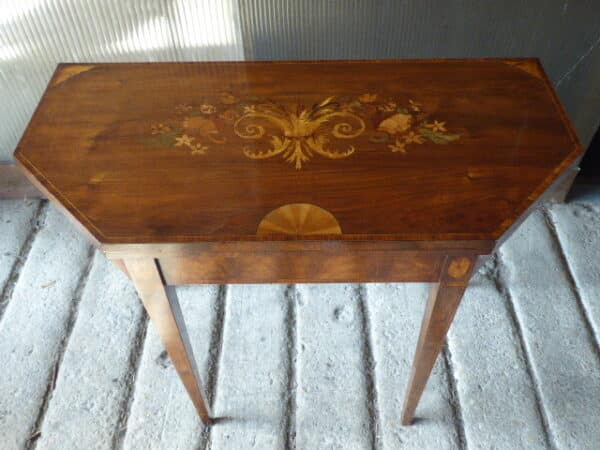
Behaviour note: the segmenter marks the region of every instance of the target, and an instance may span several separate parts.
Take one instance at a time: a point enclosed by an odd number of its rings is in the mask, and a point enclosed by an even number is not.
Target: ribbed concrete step
[[[524,351],[520,332],[513,320],[514,310],[498,277],[497,264],[492,259],[484,269],[475,275],[467,291],[448,336],[449,351],[454,374],[465,435],[466,447],[470,449],[488,449],[492,442],[495,449],[545,449],[549,444],[531,371]]]
[[[140,449],[189,448],[205,448],[207,440],[206,433],[172,363],[165,352],[161,340],[150,322],[139,369],[130,414],[126,425],[124,441],[124,448],[134,450]],[[211,343],[216,350],[220,344],[212,340],[220,306],[221,299],[218,286],[196,286],[192,287],[177,287],[176,292],[187,327],[198,369],[211,398],[214,391],[214,383],[208,375],[210,366],[215,369],[218,354],[210,351]]]
[[[423,315],[429,291],[430,284],[405,283],[407,284],[369,284],[366,288],[367,305],[374,357],[375,368],[374,372],[379,420],[377,428],[380,443],[385,449],[404,448],[425,448],[448,449],[458,448],[460,440],[460,424],[457,420],[452,390],[448,382],[449,374],[443,358],[438,358],[431,377],[416,412],[416,419],[413,426],[405,427],[400,424],[400,416]]]
[[[296,402],[295,435],[297,448],[304,449],[331,448],[356,449],[369,448],[373,441],[373,423],[368,414],[369,403],[365,371],[364,349],[366,336],[364,331],[360,300],[356,286],[343,284],[313,285],[298,285],[296,306],[297,328]]]
[[[177,288],[198,365],[215,413],[226,420],[204,429],[153,328],[147,321],[130,281],[92,249],[61,213],[38,203],[0,202],[0,291],[3,295],[0,313],[0,449],[124,448],[129,449],[347,448],[418,449],[558,448],[594,449],[600,441],[598,409],[600,402],[600,356],[598,348],[600,273],[600,210],[590,205],[559,205],[526,221],[495,258],[473,280],[449,334],[447,348],[437,363],[411,428],[400,426],[399,416],[428,288],[426,284],[199,286]]]
[[[600,410],[600,353],[587,322],[576,287],[568,271],[560,245],[549,227],[544,213],[538,212],[528,219],[502,248],[499,254],[504,265],[505,281],[516,311],[517,322],[524,337],[525,347],[541,399],[541,410],[547,421],[550,443],[559,448],[597,448],[600,438]]]
[[[222,351],[220,356],[214,414],[223,419],[222,423],[213,427],[210,435],[211,448],[226,449],[252,449],[285,448],[289,426],[290,403],[288,393],[288,378],[291,349],[286,329],[288,312],[292,300],[286,297],[286,285],[233,285],[228,288]]]
[[[76,321],[68,341],[43,425],[37,448],[44,449],[112,448],[122,427],[121,418],[126,412],[132,384],[135,380],[135,370],[146,323],[142,305],[128,279],[101,255],[97,253],[77,311]]]
[[[70,334],[91,259],[90,247],[62,214],[51,207],[40,231],[36,236],[0,322],[0,359],[4,363],[0,381],[0,448],[14,449],[23,448],[42,426],[41,422],[52,391],[54,373],[61,358]]]

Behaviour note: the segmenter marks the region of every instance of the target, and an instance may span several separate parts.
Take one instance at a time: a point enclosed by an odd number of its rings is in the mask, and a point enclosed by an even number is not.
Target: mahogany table
[[[409,424],[479,256],[490,254],[542,198],[561,194],[572,178],[583,150],[548,79],[537,59],[467,59],[453,60],[95,64],[59,64],[16,150],[16,159],[32,181],[81,226],[97,246],[131,278],[203,422],[211,420],[176,298],[168,298],[165,285],[205,283],[432,282],[433,286],[423,320],[401,421]]]

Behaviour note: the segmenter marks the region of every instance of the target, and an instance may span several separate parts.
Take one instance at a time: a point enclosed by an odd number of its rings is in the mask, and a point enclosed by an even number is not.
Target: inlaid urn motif
[[[349,145],[344,151],[332,151],[326,147],[331,138],[342,139],[352,139],[363,133],[365,126],[363,119],[349,110],[342,110],[339,104],[334,101],[334,97],[330,97],[311,108],[291,111],[282,106],[272,103],[259,104],[245,112],[234,124],[234,132],[243,139],[261,139],[267,132],[267,128],[260,122],[275,126],[278,132],[269,136],[270,148],[256,151],[246,145],[243,151],[246,156],[253,159],[260,159],[269,158],[280,154],[289,162],[295,164],[296,169],[302,169],[302,163],[307,161],[316,153],[330,159],[345,158],[355,151],[354,145]]]

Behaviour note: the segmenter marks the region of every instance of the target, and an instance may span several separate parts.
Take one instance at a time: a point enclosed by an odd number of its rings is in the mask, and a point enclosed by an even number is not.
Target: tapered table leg
[[[446,258],[442,266],[439,283],[433,284],[423,319],[419,338],[415,354],[410,378],[405,398],[401,421],[403,425],[411,424],[419,401],[427,382],[436,359],[440,351],[447,332],[454,317],[468,283],[475,264],[475,256],[471,255],[451,256]]]
[[[153,324],[161,337],[166,350],[174,365],[192,401],[196,408],[203,423],[207,425],[211,422],[209,409],[201,387],[201,382],[195,362],[178,301],[174,296],[169,297],[166,290],[158,267],[154,259],[126,259],[125,264],[127,271],[134,283]]]

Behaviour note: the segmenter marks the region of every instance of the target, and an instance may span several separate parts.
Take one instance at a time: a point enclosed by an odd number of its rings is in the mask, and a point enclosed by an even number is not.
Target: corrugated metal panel
[[[179,0],[169,1],[71,0],[51,1],[29,0],[0,0],[0,160],[12,160],[12,153],[57,63],[66,62],[217,60],[243,60],[243,50],[237,12],[237,3],[233,0]]]

